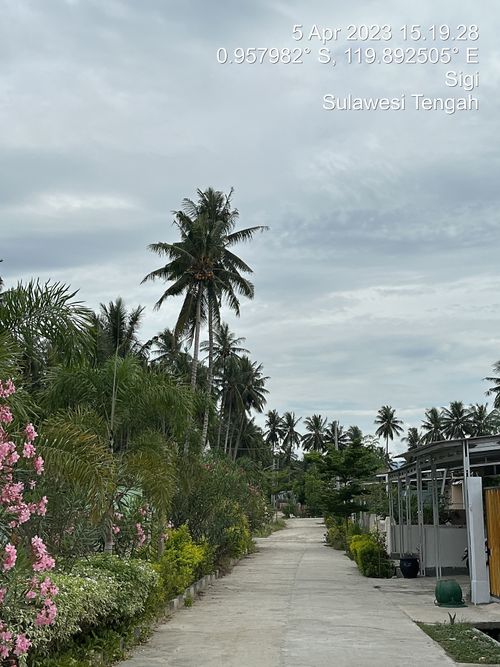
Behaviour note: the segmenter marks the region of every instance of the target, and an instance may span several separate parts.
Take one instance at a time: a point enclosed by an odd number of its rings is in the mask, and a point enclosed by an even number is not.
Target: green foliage
[[[347,523],[336,520],[332,517],[327,517],[325,520],[325,525],[327,526],[326,541],[328,545],[339,550],[347,550],[349,540],[354,536],[360,536],[363,532],[361,526],[357,523],[350,521]]]
[[[268,521],[269,513],[261,492],[249,479],[249,474],[238,465],[224,458],[210,457],[204,463],[195,461],[189,466],[184,464],[182,472],[183,484],[173,502],[173,520],[176,525],[188,522],[191,534],[197,542],[205,540],[216,548],[216,560],[239,557],[252,547],[250,532],[256,530]]]
[[[317,466],[311,466],[304,476],[304,498],[309,516],[320,516],[323,514],[324,500],[325,485]]]
[[[164,553],[154,567],[160,576],[162,593],[165,600],[171,599],[184,592],[187,587],[206,574],[213,570],[213,549],[206,543],[196,544],[194,543],[186,525],[177,529],[170,531]]]
[[[159,585],[159,577],[151,565],[142,561],[129,559],[125,560],[111,555],[97,555],[85,561],[78,562],[70,573],[53,574],[51,578],[60,591],[57,597],[58,614],[55,623],[50,626],[28,628],[28,633],[33,642],[36,656],[41,656],[61,650],[75,637],[84,634],[90,634],[97,628],[116,628],[121,624],[141,615],[147,610],[150,597],[154,595]]]
[[[286,528],[286,521],[283,519],[277,519],[266,524],[252,534],[256,537],[263,538],[270,536],[273,533],[280,530]]]
[[[390,578],[393,573],[393,567],[381,538],[379,534],[373,533],[368,534],[356,534],[348,539],[348,550],[349,554],[355,561],[360,571],[365,577]]]

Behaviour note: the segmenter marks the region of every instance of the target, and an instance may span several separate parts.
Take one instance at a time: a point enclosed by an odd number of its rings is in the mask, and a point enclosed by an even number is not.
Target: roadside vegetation
[[[485,664],[500,664],[500,645],[495,641],[468,623],[419,624],[420,628],[435,641],[441,645],[449,656],[458,663]]]

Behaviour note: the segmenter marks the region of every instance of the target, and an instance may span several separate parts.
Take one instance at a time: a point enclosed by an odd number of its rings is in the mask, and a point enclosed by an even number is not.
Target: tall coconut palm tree
[[[396,417],[395,409],[387,405],[381,407],[378,412],[375,421],[379,426],[375,433],[377,436],[385,438],[386,442],[386,455],[388,458],[389,452],[389,440],[393,440],[395,435],[399,435],[403,432],[402,421]]]
[[[452,401],[448,407],[442,409],[442,417],[443,435],[448,439],[459,439],[471,434],[472,426],[470,416],[470,412],[467,410],[462,401]]]
[[[296,428],[301,419],[300,417],[296,418],[295,413],[287,411],[283,416],[283,431],[282,450],[284,455],[285,463],[289,465],[291,462],[293,454],[295,448],[299,446],[301,442],[302,436]]]
[[[306,418],[304,422],[307,433],[302,436],[302,447],[307,451],[311,451],[323,452],[326,447],[326,435],[325,431],[326,429],[327,419],[318,414],[315,414],[311,417]]]
[[[174,222],[181,234],[181,241],[174,243],[155,243],[148,246],[152,251],[171,260],[167,264],[148,274],[143,281],[160,279],[171,284],[154,306],[158,309],[166,299],[175,296],[184,295],[184,301],[175,328],[175,336],[187,334],[194,343],[191,385],[194,391],[195,386],[199,355],[200,331],[203,322],[208,322],[209,346],[209,367],[208,390],[211,394],[213,374],[213,338],[214,324],[220,320],[220,306],[223,301],[239,316],[239,296],[253,298],[254,290],[252,283],[241,274],[253,272],[248,265],[229,249],[238,243],[251,240],[256,232],[266,228],[260,226],[234,231],[239,212],[231,206],[232,191],[227,195],[210,188],[204,191],[197,190],[197,203],[185,198],[181,210],[174,212]],[[208,413],[206,413],[202,439],[204,443],[208,426]]]
[[[424,433],[422,437],[422,442],[426,444],[433,442],[439,441],[444,439],[442,415],[441,411],[434,407],[425,411],[425,418],[422,422],[422,430]]]
[[[417,427],[410,427],[407,432],[406,436],[402,438],[402,441],[407,443],[408,450],[412,450],[417,448],[421,442],[421,436]]]

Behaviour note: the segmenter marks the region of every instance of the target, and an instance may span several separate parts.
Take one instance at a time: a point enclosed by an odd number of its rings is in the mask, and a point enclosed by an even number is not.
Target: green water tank
[[[456,580],[450,579],[448,580],[438,580],[435,589],[435,601],[438,606],[447,607],[462,607],[466,606],[463,599],[462,589]]]

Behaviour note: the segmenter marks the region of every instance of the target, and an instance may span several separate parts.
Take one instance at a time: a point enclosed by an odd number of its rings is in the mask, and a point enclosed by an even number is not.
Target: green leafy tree
[[[324,458],[323,469],[323,476],[325,483],[324,505],[326,512],[347,524],[348,519],[351,515],[364,509],[363,497],[368,493],[365,482],[372,480],[375,474],[384,462],[374,449],[370,447],[366,447],[358,441],[349,444],[342,450],[329,449]]]

